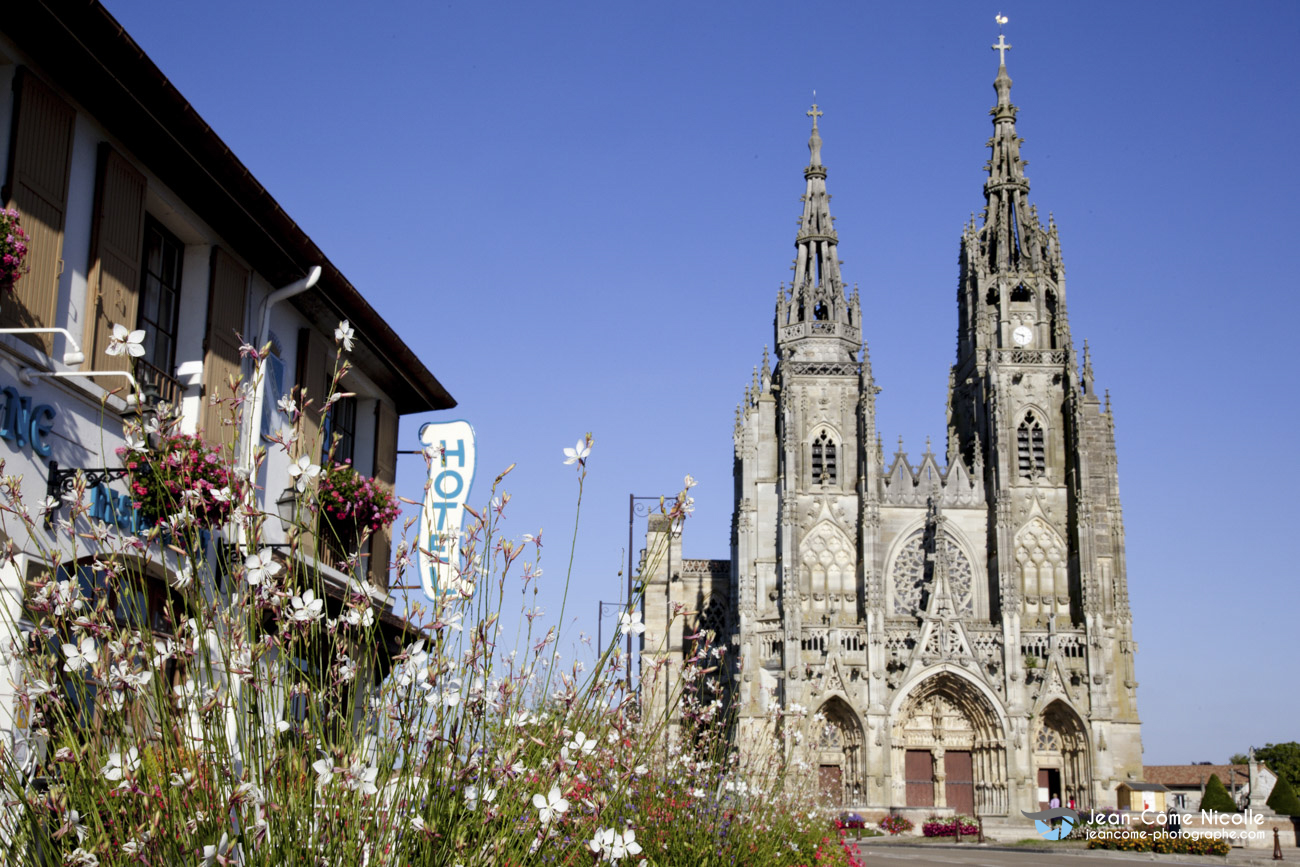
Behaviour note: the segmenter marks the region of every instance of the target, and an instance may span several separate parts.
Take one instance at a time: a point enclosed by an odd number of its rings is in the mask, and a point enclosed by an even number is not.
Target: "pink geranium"
[[[217,449],[204,441],[201,437],[183,434],[172,434],[162,438],[156,447],[141,452],[122,447],[116,452],[131,472],[130,487],[136,506],[149,519],[165,518],[180,511],[184,504],[202,526],[215,526],[224,522],[231,509],[230,474],[218,458]]]
[[[17,209],[0,209],[0,291],[12,291],[15,283],[30,269],[25,260],[28,250],[29,237],[20,224],[20,216]]]

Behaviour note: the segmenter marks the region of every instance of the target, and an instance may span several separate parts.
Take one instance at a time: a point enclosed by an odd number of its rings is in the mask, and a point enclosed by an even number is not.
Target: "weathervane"
[[[994,50],[998,50],[1000,54],[1000,65],[1005,67],[1005,51],[1011,49],[1011,45],[1005,43],[1004,36],[1002,32],[1002,28],[1008,21],[1007,17],[1000,13],[994,17],[996,22],[999,26],[999,42],[991,47]]]

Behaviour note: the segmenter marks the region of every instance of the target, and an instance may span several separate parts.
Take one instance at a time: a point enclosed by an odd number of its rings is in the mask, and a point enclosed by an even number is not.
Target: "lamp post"
[[[605,612],[607,607],[615,609],[616,611],[623,608],[624,603],[599,601],[598,624],[598,639],[597,652],[598,656],[604,652],[605,646],[603,642],[603,621],[605,616]],[[627,663],[630,667],[630,655]]]

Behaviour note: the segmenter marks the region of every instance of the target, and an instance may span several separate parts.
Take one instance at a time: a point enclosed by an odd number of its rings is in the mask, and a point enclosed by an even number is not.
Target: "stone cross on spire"
[[[814,102],[811,109],[805,114],[813,119],[811,135],[809,140],[810,160],[810,167],[821,167],[821,149],[822,141],[819,134],[817,123],[817,118],[825,114],[818,109],[818,105]]]
[[[999,42],[991,47],[991,48],[1000,52],[1000,66],[1005,66],[1005,51],[1011,49],[1011,45],[1005,43],[1004,35],[1000,33],[999,36]]]
[[[1013,47],[1005,43],[1002,27],[1008,22],[1008,18],[999,12],[995,17],[995,21],[999,27],[999,40],[998,44],[992,46],[992,49],[1000,52],[1000,66],[1005,66],[1005,51]]]

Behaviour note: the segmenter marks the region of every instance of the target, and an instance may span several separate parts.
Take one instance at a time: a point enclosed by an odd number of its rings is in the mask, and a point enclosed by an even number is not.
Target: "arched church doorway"
[[[1053,795],[1059,796],[1062,806],[1068,806],[1072,798],[1077,806],[1090,806],[1090,765],[1085,728],[1077,713],[1062,701],[1056,700],[1046,706],[1036,722],[1034,737],[1034,763],[1037,777],[1038,799],[1042,809],[1047,808]]]
[[[905,700],[894,724],[892,766],[896,801],[910,807],[947,807],[962,815],[1003,815],[1007,813],[1006,756],[1003,727],[991,703],[972,683],[956,675],[945,672],[931,676],[916,686]]]
[[[813,762],[818,770],[819,797],[822,804],[831,807],[847,807],[861,804],[863,799],[862,780],[862,730],[850,707],[839,697],[831,697],[812,718],[811,740],[813,745]]]

